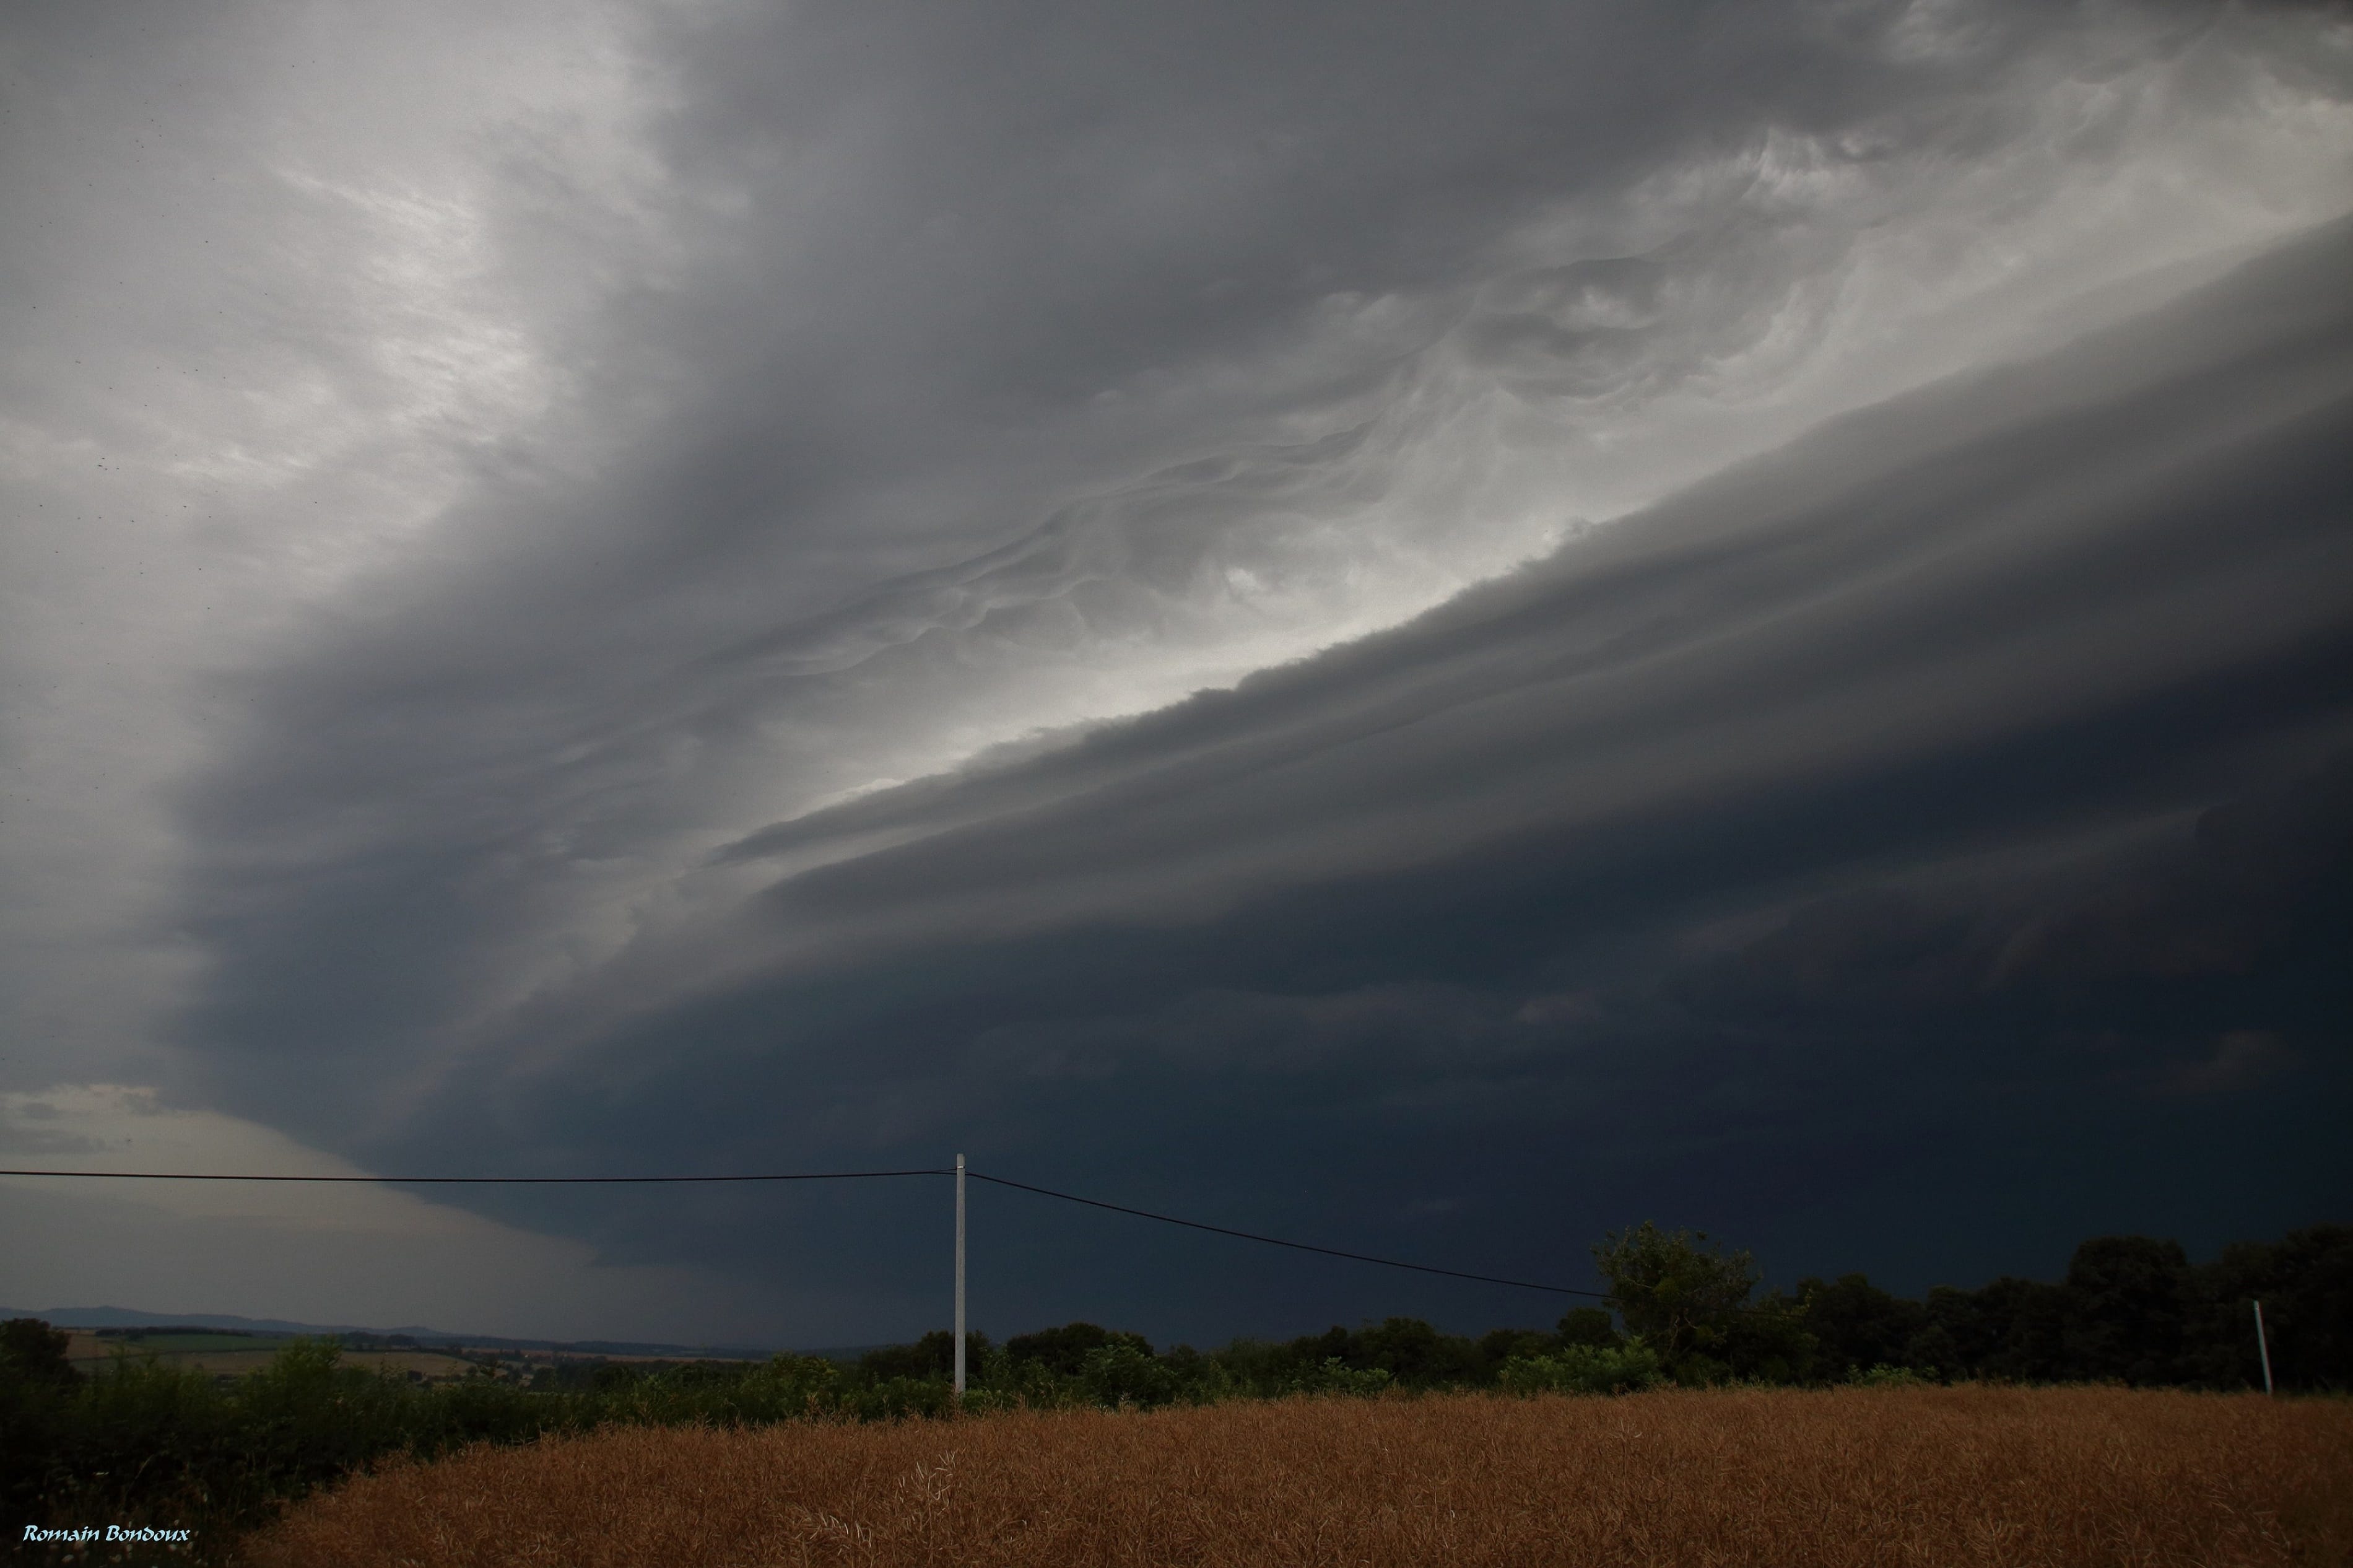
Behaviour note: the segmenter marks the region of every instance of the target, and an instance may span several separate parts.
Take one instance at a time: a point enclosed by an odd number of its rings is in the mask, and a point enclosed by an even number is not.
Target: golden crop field
[[[1035,1413],[880,1425],[797,1425],[750,1430],[618,1428],[522,1448],[478,1449],[434,1465],[400,1464],[303,1504],[250,1545],[253,1568],[837,1564],[1071,1565],[1444,1565],[1448,1568],[1690,1564],[1827,1565],[2230,1565],[2353,1563],[2353,1403],[2084,1388],[1963,1388],[1662,1392],[1615,1399],[1475,1395],[1246,1403],[1147,1413]]]

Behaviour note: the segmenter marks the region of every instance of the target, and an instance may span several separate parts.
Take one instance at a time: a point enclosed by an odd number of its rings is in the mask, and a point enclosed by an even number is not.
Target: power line
[[[105,1179],[323,1183],[441,1184],[624,1184],[763,1182],[952,1175],[950,1169],[924,1169],[786,1173],[687,1175],[565,1176],[280,1175],[269,1174],[99,1171],[0,1169],[0,1176],[68,1177]]]
[[[967,1172],[972,1179],[1120,1213],[1245,1240],[1356,1261],[1473,1281],[1566,1295],[1608,1299],[1606,1293],[1461,1271],[1336,1249],[1219,1226],[1083,1197],[974,1171]]]
[[[826,1181],[955,1175],[946,1167],[896,1170],[784,1173],[603,1176],[475,1176],[292,1175],[232,1173],[144,1172],[0,1169],[0,1176],[58,1177],[87,1179],[332,1183],[507,1185],[729,1183]],[[1082,1196],[967,1170],[970,1179],[1098,1209],[1255,1243],[1414,1272],[1555,1294],[1608,1299],[1607,1293],[1452,1269],[1338,1249],[1221,1226]]]

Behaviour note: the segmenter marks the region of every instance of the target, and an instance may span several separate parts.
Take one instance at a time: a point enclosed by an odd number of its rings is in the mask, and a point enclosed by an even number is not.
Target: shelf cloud
[[[398,27],[344,5],[44,12],[11,18],[7,338],[0,862],[10,880],[0,1091],[111,1084],[371,1170],[451,1163],[504,1172],[974,1159],[1117,1198],[1496,1269],[1559,1273],[1599,1225],[1648,1215],[1734,1225],[1806,1268],[2028,1269],[2081,1231],[2145,1225],[2211,1239],[2299,1222],[2345,1170],[2295,1117],[2340,1082],[2347,757],[2353,358],[2353,28],[2327,5],[1826,0],[1737,6],[1314,7],[470,6]],[[930,1325],[930,1245],[885,1198],[681,1197],[671,1206],[505,1192],[470,1215],[802,1303],[779,1338],[865,1340]],[[1349,1277],[1293,1274],[1006,1212],[1005,1328],[1087,1312],[1212,1336],[1360,1312]]]

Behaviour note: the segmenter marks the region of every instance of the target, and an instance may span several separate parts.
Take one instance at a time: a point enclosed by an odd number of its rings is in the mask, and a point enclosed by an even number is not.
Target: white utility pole
[[[2268,1397],[2274,1393],[2274,1381],[2260,1300],[2253,1302],[2253,1312],[2263,1371],[2265,1392]]]
[[[955,1165],[955,1192],[953,1391],[959,1401],[966,1389],[965,1238],[965,1155],[957,1153]]]

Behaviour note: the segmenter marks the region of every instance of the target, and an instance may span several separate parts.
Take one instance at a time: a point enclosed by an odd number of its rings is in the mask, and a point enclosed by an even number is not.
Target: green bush
[[[1629,1339],[1619,1346],[1570,1343],[1549,1354],[1513,1358],[1504,1362],[1497,1382],[1508,1393],[1524,1395],[1544,1393],[1609,1394],[1630,1392],[1657,1385],[1663,1378],[1660,1356],[1639,1339]]]
[[[1912,1367],[1880,1363],[1866,1368],[1855,1368],[1848,1380],[1855,1385],[1872,1387],[1916,1387],[1935,1381]]]
[[[1393,1383],[1393,1375],[1388,1369],[1377,1367],[1353,1368],[1339,1357],[1330,1357],[1315,1367],[1294,1373],[1285,1393],[1370,1397],[1388,1391]]]
[[[1176,1372],[1164,1361],[1133,1344],[1113,1342],[1089,1351],[1082,1366],[1080,1378],[1096,1403],[1114,1408],[1125,1405],[1150,1406],[1169,1404],[1176,1398],[1180,1387]]]

